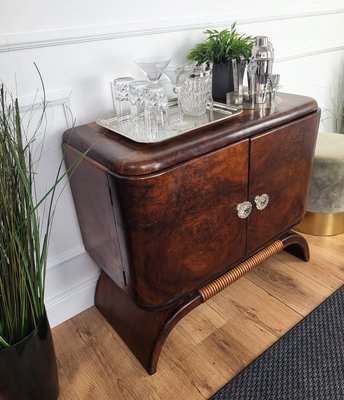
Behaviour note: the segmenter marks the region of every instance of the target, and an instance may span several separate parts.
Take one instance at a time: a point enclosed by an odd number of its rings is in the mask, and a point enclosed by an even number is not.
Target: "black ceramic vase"
[[[59,392],[56,358],[49,323],[45,312],[45,314],[37,328],[16,345],[0,350],[0,400],[56,400]]]
[[[230,62],[225,64],[214,64],[213,67],[212,90],[213,99],[216,101],[226,101],[226,93],[234,91],[233,74],[232,63]]]

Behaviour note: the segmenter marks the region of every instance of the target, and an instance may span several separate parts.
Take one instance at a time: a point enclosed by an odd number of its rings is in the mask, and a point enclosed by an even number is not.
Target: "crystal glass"
[[[134,63],[138,66],[151,82],[157,82],[162,74],[162,69],[166,68],[169,63],[172,60],[168,58],[154,57],[144,57],[142,58],[134,59]]]
[[[211,95],[212,85],[212,77],[211,70],[204,70],[202,66],[194,68],[180,89],[179,98],[181,107],[183,111],[186,115],[195,116],[193,117],[200,116],[206,113],[208,103]]]
[[[159,140],[161,134],[168,129],[169,125],[168,106],[168,102],[166,92],[164,86],[158,83],[150,83],[145,86],[145,116],[146,130],[149,137],[153,142]]]
[[[129,84],[135,80],[131,77],[120,77],[113,80],[112,85],[112,92],[115,111],[118,118],[122,117],[130,113],[129,90]]]
[[[131,117],[132,121],[138,120],[141,117],[143,117],[144,111],[146,86],[148,82],[143,80],[138,80],[129,83],[129,99],[131,106]]]
[[[163,68],[162,71],[172,85],[173,86],[173,90],[177,97],[178,105],[179,117],[178,121],[174,122],[173,126],[177,128],[182,128],[186,127],[190,124],[183,120],[183,111],[180,102],[180,92],[182,87],[188,78],[190,74],[194,67],[193,65],[183,65],[185,66],[169,67]]]
[[[148,81],[141,80],[137,80],[129,83],[129,98],[131,111],[130,114],[130,129],[131,133],[134,138],[138,138],[144,137],[145,133],[145,126],[144,113],[146,86],[148,83]]]
[[[278,88],[280,80],[280,75],[278,74],[271,74],[270,73],[269,78],[272,88],[272,100],[275,100],[276,95]]]

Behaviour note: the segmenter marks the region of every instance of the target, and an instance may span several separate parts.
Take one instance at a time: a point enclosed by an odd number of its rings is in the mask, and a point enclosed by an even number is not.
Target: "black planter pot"
[[[233,75],[232,62],[225,64],[214,64],[213,67],[212,91],[213,98],[214,100],[225,101],[226,99],[226,93],[234,91]]]
[[[37,328],[25,338],[17,344],[5,349],[0,350],[0,400],[57,400],[59,390],[56,358],[49,324],[46,313]]]

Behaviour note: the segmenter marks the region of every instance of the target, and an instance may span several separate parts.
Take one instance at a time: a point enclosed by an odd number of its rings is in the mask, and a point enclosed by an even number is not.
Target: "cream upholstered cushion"
[[[335,213],[344,211],[344,135],[335,133],[319,133],[317,141],[313,166],[308,199],[308,211],[324,213]]]

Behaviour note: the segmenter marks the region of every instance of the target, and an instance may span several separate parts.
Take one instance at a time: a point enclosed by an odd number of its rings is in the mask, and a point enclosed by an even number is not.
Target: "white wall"
[[[210,27],[228,27],[232,21],[237,20],[239,31],[252,35],[268,35],[275,48],[276,62],[274,71],[281,74],[281,82],[284,91],[311,96],[315,98],[323,109],[331,108],[331,92],[334,88],[344,54],[344,8],[342,0],[327,3],[317,0],[291,0],[284,2],[266,1],[260,9],[256,1],[232,2],[225,0],[205,0],[143,1],[133,0],[125,2],[81,0],[51,2],[44,0],[0,0],[0,77],[12,91],[16,91],[23,104],[31,101],[41,87],[33,63],[37,64],[43,76],[49,102],[47,126],[46,149],[39,176],[42,188],[51,179],[61,156],[60,150],[61,134],[71,123],[71,114],[76,118],[77,124],[93,121],[98,117],[110,113],[112,107],[109,81],[116,76],[130,75],[139,78],[143,77],[132,61],[134,57],[157,54],[172,57],[175,61],[182,60],[192,46],[203,38],[203,29]],[[98,274],[98,270],[84,250],[68,185],[61,197],[55,220],[49,255],[46,296],[48,312],[52,325],[59,323],[93,304],[93,295]],[[322,122],[322,130],[332,130],[332,119]]]

